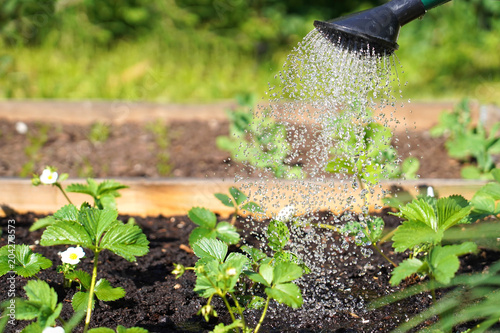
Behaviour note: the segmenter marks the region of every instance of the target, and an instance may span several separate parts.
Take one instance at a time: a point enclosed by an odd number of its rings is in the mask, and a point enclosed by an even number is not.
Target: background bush
[[[0,98],[85,98],[147,100],[169,102],[203,102],[231,98],[239,93],[256,93],[261,96],[267,88],[267,84],[280,68],[288,52],[311,30],[313,19],[327,20],[348,13],[380,5],[385,1],[277,0],[4,0],[0,5]],[[399,61],[403,67],[402,83],[409,81],[404,97],[421,98],[447,98],[467,95],[488,102],[498,102],[500,98],[495,92],[500,89],[500,38],[499,30],[500,0],[455,0],[432,10],[420,21],[410,23],[401,30],[396,62],[399,71]]]

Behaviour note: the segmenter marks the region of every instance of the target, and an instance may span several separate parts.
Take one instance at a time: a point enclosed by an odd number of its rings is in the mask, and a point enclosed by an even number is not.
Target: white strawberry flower
[[[60,253],[61,259],[62,262],[68,264],[75,265],[79,263],[81,258],[85,257],[85,253],[82,247],[78,246],[76,247],[71,247],[69,248],[65,251]]]
[[[280,221],[281,222],[286,222],[290,220],[294,217],[295,213],[295,206],[293,205],[289,205],[285,207],[277,214],[276,220]]]
[[[47,327],[41,332],[44,333],[65,333],[63,327],[57,326],[55,327]]]
[[[40,182],[44,184],[49,185],[56,183],[58,178],[58,173],[51,168],[50,167],[46,167],[48,168],[45,168],[40,176]]]
[[[433,197],[435,196],[434,191],[432,186],[428,186],[430,187],[427,187],[427,196],[429,197]]]

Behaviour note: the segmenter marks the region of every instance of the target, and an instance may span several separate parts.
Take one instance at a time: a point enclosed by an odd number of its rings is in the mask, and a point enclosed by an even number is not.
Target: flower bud
[[[185,271],[185,267],[183,265],[179,264],[174,264],[174,270],[172,272],[173,275],[176,275],[176,279],[181,277],[184,273]]]
[[[204,306],[203,306],[198,313],[199,314],[203,315],[203,316],[207,322],[209,321],[210,317],[210,316],[215,317],[217,317],[217,314],[213,307],[209,304],[208,304]]]
[[[226,270],[226,274],[229,276],[235,276],[237,273],[235,268],[231,267]]]

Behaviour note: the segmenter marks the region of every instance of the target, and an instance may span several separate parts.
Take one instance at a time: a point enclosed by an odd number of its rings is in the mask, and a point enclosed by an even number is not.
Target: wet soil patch
[[[150,253],[131,263],[107,251],[101,252],[98,278],[107,278],[113,286],[122,286],[126,291],[125,298],[112,302],[98,302],[92,318],[91,327],[141,326],[152,332],[207,332],[220,322],[230,322],[221,302],[213,302],[220,316],[207,323],[197,312],[206,301],[194,292],[195,276],[191,271],[178,280],[171,273],[175,262],[191,267],[197,259],[187,248],[189,234],[195,225],[185,216],[159,217],[135,217],[136,222],[143,230],[150,242]],[[273,304],[261,332],[388,332],[404,321],[431,305],[431,299],[428,294],[422,294],[375,311],[368,311],[365,306],[370,300],[397,290],[389,285],[391,266],[375,253],[366,259],[351,243],[348,251],[339,250],[324,263],[320,273],[308,275],[299,282],[306,300],[322,298],[317,304],[307,301],[303,309],[295,310]],[[43,231],[28,232],[28,228],[38,216],[34,214],[25,214],[0,219],[3,234],[0,240],[0,246],[7,244],[7,219],[16,220],[16,243],[33,245],[34,251],[42,254],[53,261],[54,266],[40,272],[38,276],[49,283],[58,292],[59,300],[63,302],[63,318],[69,318],[73,313],[70,301],[77,288],[62,289],[63,276],[55,272],[55,266],[61,263],[57,253],[66,246],[46,247],[36,245]],[[478,254],[464,257],[462,267],[462,272],[482,272],[493,262],[500,259],[500,253],[484,250]],[[336,247],[341,248],[343,237],[324,231],[317,231],[318,242],[302,249],[306,253],[314,253],[321,242],[325,242],[327,248]],[[256,222],[251,229],[248,221],[238,221],[238,226],[249,244],[258,244],[265,222]],[[381,213],[389,228],[398,226],[399,220],[385,211]],[[23,298],[26,278],[16,277],[16,295]],[[389,244],[384,244],[383,251],[398,262],[404,258],[400,255],[394,255]],[[89,254],[78,267],[91,272],[92,258]],[[25,326],[24,322],[18,322],[17,327],[7,326],[6,332],[14,332]],[[3,287],[0,292],[0,300],[7,300],[7,291]],[[250,321],[254,326],[258,313],[249,313]],[[6,275],[0,278],[3,286],[7,286]],[[328,220],[332,217],[327,213],[322,213],[321,217]],[[127,221],[129,216],[119,216],[123,221]],[[232,246],[232,251],[238,251],[238,246]],[[308,231],[304,229],[304,234],[296,237],[304,237]]]

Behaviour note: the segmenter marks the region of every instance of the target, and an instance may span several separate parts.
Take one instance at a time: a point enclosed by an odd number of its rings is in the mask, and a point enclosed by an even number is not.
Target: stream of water
[[[297,315],[311,316],[319,311],[328,316],[333,316],[339,311],[364,313],[364,299],[350,295],[349,290],[353,288],[342,274],[342,265],[370,265],[364,260],[372,254],[369,248],[360,249],[346,241],[332,243],[335,232],[316,232],[308,226],[317,223],[327,223],[334,226],[342,225],[348,219],[365,217],[370,209],[377,208],[384,191],[377,179],[371,179],[376,172],[380,179],[387,178],[392,169],[385,165],[383,155],[394,147],[384,145],[384,137],[393,133],[399,121],[395,117],[397,101],[392,89],[394,80],[399,80],[392,69],[397,68],[395,56],[380,56],[372,54],[368,50],[354,53],[339,45],[334,45],[313,29],[289,55],[282,69],[276,76],[276,82],[270,84],[267,100],[254,110],[254,119],[273,118],[286,129],[288,145],[275,147],[272,140],[260,150],[286,149],[284,161],[277,161],[286,165],[281,177],[289,180],[278,179],[271,170],[263,171],[251,165],[245,165],[257,178],[247,182],[244,177],[238,177],[244,190],[268,212],[268,216],[276,216],[277,212],[286,206],[293,206],[298,217],[292,230],[292,241],[289,246],[290,251],[297,253],[312,270],[311,275],[315,285],[303,285],[305,303]],[[325,171],[332,163],[336,165],[333,172]],[[249,221],[249,228],[258,230],[258,226]],[[338,214],[320,214],[324,209]],[[400,161],[396,156],[394,162],[395,169]],[[256,159],[270,159],[264,154]],[[372,135],[378,131],[380,135]],[[313,252],[305,251],[313,248]]]

